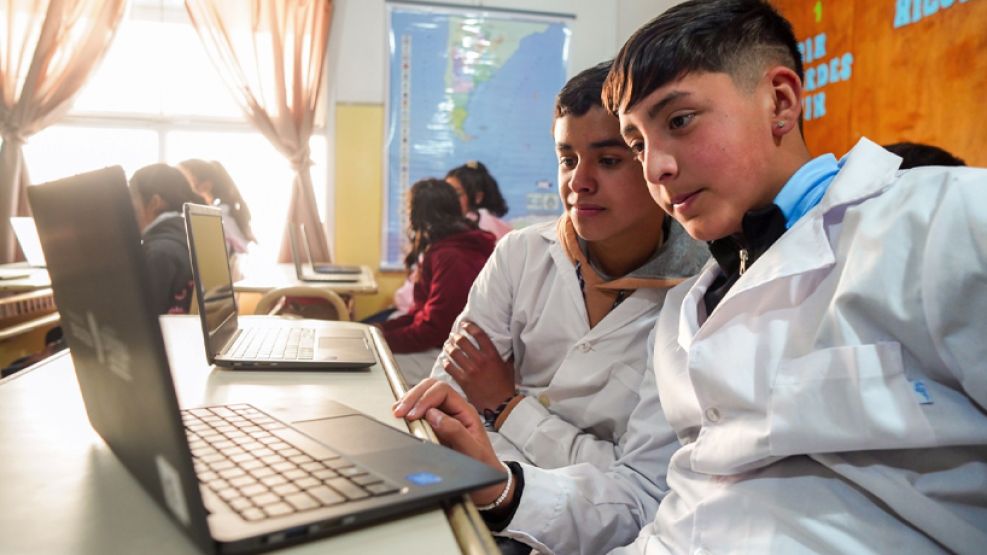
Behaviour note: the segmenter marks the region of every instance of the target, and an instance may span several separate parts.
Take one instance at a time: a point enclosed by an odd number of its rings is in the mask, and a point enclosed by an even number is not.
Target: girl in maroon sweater
[[[443,180],[425,179],[415,183],[410,190],[409,217],[409,239],[412,247],[405,260],[405,264],[409,271],[418,264],[417,280],[414,285],[414,302],[408,314],[381,324],[386,339],[393,353],[415,353],[440,348],[450,332],[454,320],[464,308],[471,285],[493,250],[495,241],[493,234],[478,229],[476,223],[463,216],[457,191]]]

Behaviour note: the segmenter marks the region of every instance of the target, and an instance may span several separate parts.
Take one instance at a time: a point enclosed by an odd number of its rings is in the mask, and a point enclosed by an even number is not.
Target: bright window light
[[[119,29],[110,50],[75,99],[74,106],[63,120],[31,137],[23,147],[31,183],[44,182],[111,165],[122,165],[128,177],[141,167],[158,162],[173,164],[191,158],[220,161],[233,177],[252,212],[252,226],[259,242],[250,257],[259,261],[275,260],[279,251],[294,175],[286,158],[248,123],[210,61],[179,0],[137,0]],[[327,183],[328,144],[324,129],[318,129],[310,142],[313,165],[311,170],[320,216],[325,219],[324,206]]]

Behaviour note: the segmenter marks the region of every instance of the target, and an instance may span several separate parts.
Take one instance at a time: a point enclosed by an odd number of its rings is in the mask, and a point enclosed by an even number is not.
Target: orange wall
[[[863,135],[881,144],[903,141],[922,142],[937,145],[964,159],[970,165],[987,166],[987,127],[984,97],[987,86],[987,0],[773,0],[773,4],[792,21],[796,35],[806,49],[807,87],[805,105],[805,133],[812,153],[834,152],[838,157],[847,151]],[[816,105],[825,109],[825,115],[817,117]]]

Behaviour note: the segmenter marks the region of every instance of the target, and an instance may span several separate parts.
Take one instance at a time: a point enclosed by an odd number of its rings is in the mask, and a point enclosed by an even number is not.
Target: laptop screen
[[[208,349],[210,353],[220,352],[228,338],[225,333],[221,333],[235,317],[237,309],[227,255],[224,232],[222,227],[221,210],[195,210],[185,212],[188,220],[189,237],[195,270],[197,293],[200,299],[200,307],[209,342]]]
[[[30,217],[10,217],[10,223],[22,251],[29,266],[34,267],[45,267],[46,264],[40,240],[35,223],[34,218]]]

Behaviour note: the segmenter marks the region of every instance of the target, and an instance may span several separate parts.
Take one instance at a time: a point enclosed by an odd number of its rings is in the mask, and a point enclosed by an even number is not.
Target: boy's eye
[[[688,114],[684,114],[672,117],[669,121],[669,128],[673,130],[680,129],[685,126],[691,122],[695,116],[695,114],[690,113]]]
[[[606,167],[615,167],[619,165],[622,161],[619,157],[601,157],[599,162],[601,166]]]
[[[574,157],[559,157],[559,165],[565,168],[570,169],[575,168],[576,161]]]
[[[642,162],[643,160],[645,147],[643,141],[634,140],[629,143],[629,148],[634,157],[637,161]]]

